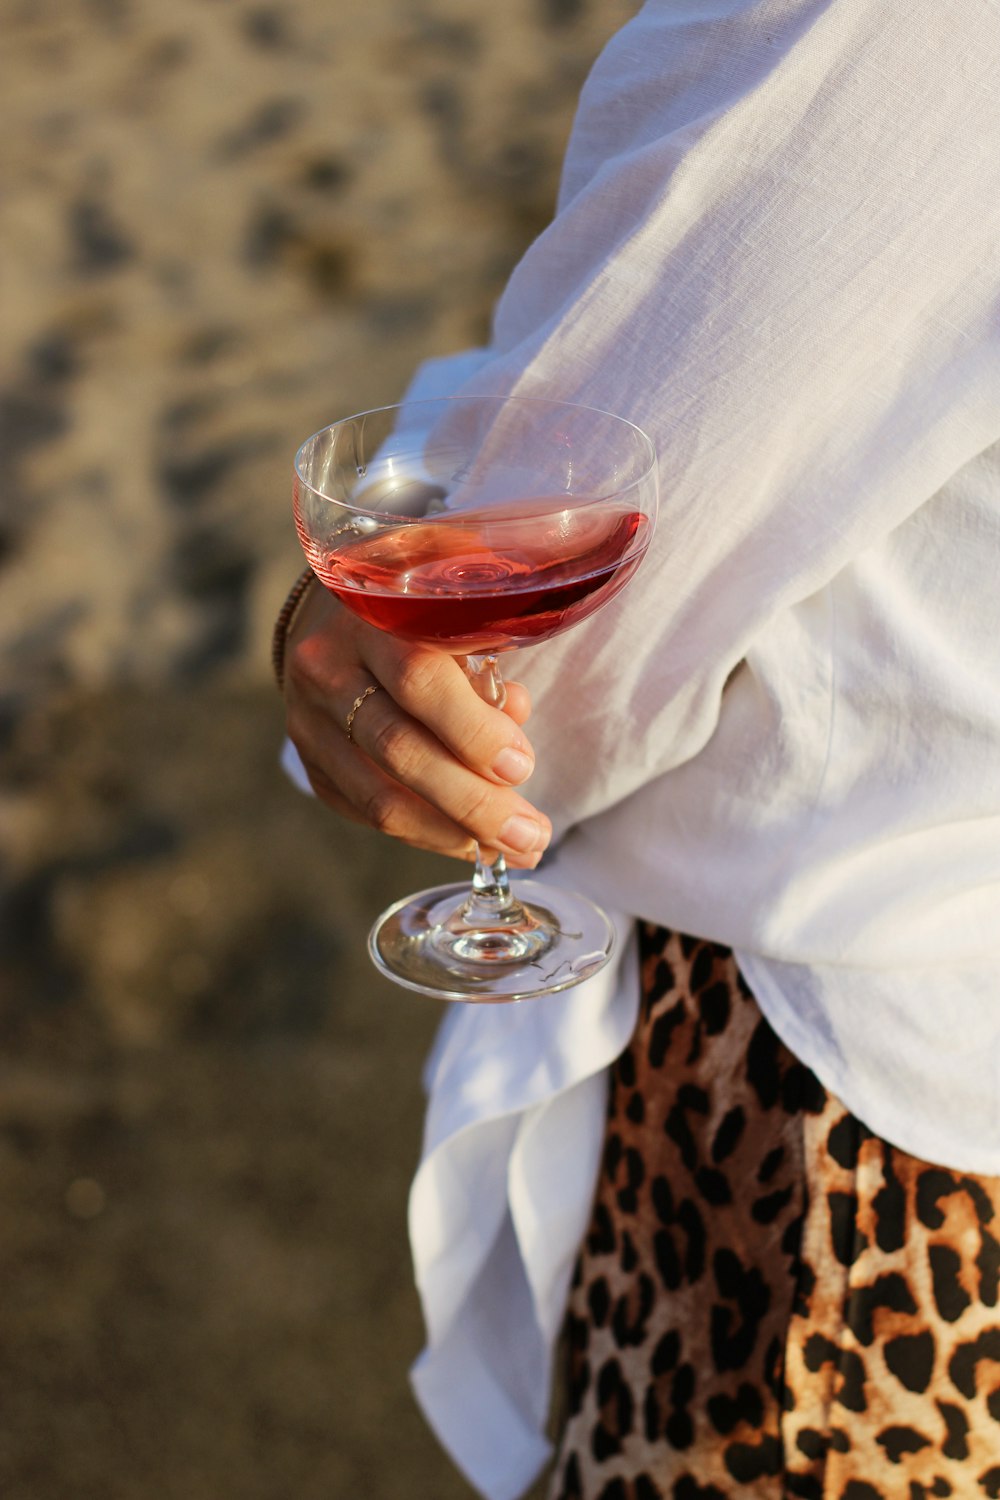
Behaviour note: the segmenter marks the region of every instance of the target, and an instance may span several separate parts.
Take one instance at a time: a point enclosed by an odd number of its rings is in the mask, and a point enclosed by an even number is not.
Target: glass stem
[[[485,859],[477,843],[475,865],[470,896],[464,910],[466,919],[472,921],[494,919],[508,912],[520,911],[520,903],[516,902],[511,894],[506,863],[502,854],[497,853],[492,860]],[[467,656],[465,669],[470,682],[484,701],[503,710],[507,695],[497,655]]]
[[[475,869],[471,886],[456,908],[452,889],[448,890],[447,910],[430,925],[429,947],[448,965],[474,964],[481,975],[487,968],[500,966],[525,968],[538,962],[562,936],[558,921],[550,910],[523,905],[511,889],[505,860],[499,853],[481,850],[477,844]],[[467,657],[465,670],[471,683],[486,703],[502,708],[506,700],[506,692],[496,656]]]
[[[503,680],[498,656],[494,654],[467,656],[465,670],[468,678],[481,698],[486,702],[502,710],[506,704],[507,694],[506,686]]]

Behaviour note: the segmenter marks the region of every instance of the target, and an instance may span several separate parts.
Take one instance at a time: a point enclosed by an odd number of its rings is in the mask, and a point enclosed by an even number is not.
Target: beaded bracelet
[[[316,580],[316,576],[311,568],[306,568],[296,580],[279,612],[273,629],[271,661],[275,677],[279,691],[284,689],[284,661],[288,635],[294,620],[303,601],[311,586]]]

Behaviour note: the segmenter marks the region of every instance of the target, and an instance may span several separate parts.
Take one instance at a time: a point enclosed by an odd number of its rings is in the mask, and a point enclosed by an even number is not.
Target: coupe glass
[[[406,640],[426,643],[462,658],[471,681],[486,700],[502,708],[506,696],[497,658],[514,648],[547,640],[590,616],[620,591],[638,567],[652,535],[657,501],[656,458],[650,439],[630,422],[600,410],[538,398],[462,397],[409,403],[357,414],[310,436],[295,456],[294,519],[307,559],[319,579],[344,605],[370,624]],[[526,877],[510,880],[503,858],[478,853],[472,883],[439,886],[396,903],[376,922],[368,943],[376,967],[409,989],[447,1000],[511,1002],[562,990],[591,976],[609,960],[615,936],[605,912],[582,896]]]

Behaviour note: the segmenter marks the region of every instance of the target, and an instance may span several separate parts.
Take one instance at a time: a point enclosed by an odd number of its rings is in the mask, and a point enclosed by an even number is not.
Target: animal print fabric
[[[644,995],[635,1037],[612,1071],[606,1147],[590,1224],[574,1278],[566,1324],[566,1423],[548,1500],[915,1500],[1000,1498],[1000,1178],[976,1178],[916,1160],[874,1136],[785,1048],[763,1017],[726,948],[645,926],[641,931]]]

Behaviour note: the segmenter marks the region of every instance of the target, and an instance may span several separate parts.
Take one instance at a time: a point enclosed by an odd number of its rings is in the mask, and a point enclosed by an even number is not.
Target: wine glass
[[[295,457],[294,520],[306,557],[321,583],[363,620],[398,637],[432,645],[460,657],[480,696],[502,708],[506,696],[497,657],[516,647],[544,641],[587,618],[621,590],[639,565],[652,536],[657,500],[656,458],[649,437],[628,421],[596,409],[541,398],[475,396],[411,402],[359,414],[334,423],[308,438]],[[472,883],[438,886],[392,905],[372,928],[368,949],[378,969],[409,989],[447,1000],[510,1002],[559,991],[590,977],[609,960],[615,937],[607,914],[583,896],[529,878],[510,881],[503,857],[484,858],[478,850]]]

